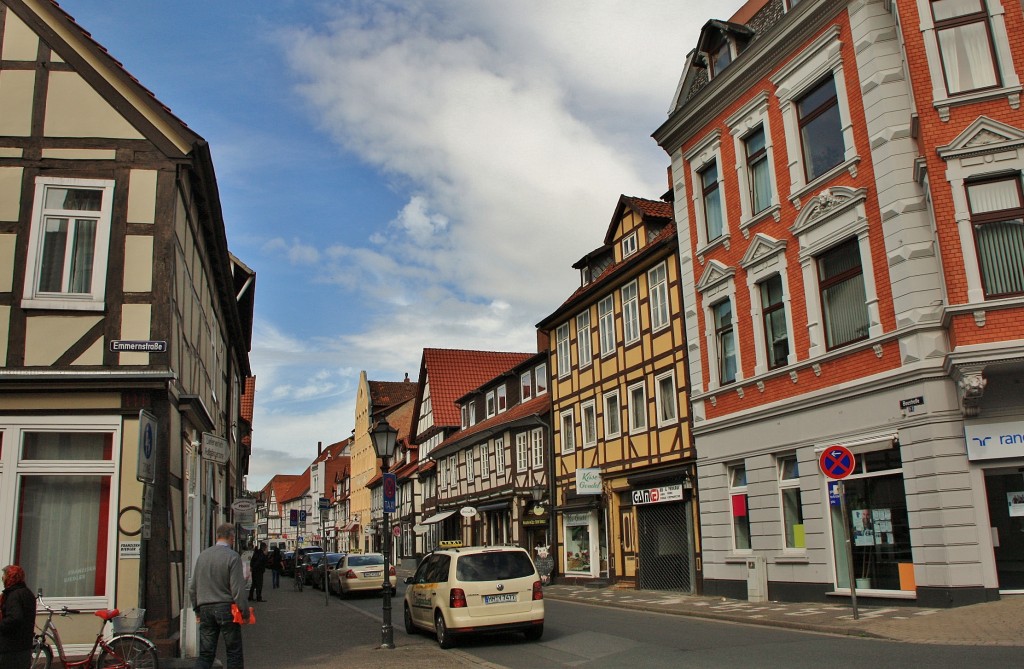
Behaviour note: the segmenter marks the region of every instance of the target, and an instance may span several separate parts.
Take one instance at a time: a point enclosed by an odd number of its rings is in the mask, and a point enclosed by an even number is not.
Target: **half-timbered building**
[[[648,588],[697,591],[700,571],[700,545],[697,517],[695,454],[689,431],[686,363],[676,231],[671,203],[621,195],[602,245],[573,265],[581,274],[581,287],[537,326],[550,340],[554,502],[556,546],[554,552],[562,578],[579,581],[610,580]]]

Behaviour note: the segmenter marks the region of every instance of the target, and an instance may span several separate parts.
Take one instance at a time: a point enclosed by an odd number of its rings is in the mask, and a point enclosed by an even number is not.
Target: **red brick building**
[[[671,178],[679,229],[693,418],[698,461],[705,594],[815,600],[850,595],[851,572],[860,597],[953,606],[998,597],[998,593],[1024,589],[1024,420],[1024,223],[1024,121],[1016,63],[1024,61],[1021,5],[1003,0],[909,0],[903,1],[751,0],[728,21],[708,21],[686,63],[668,120],[653,135],[672,158]],[[817,465],[821,452],[841,443],[857,454],[857,466],[844,485],[849,518],[843,518]],[[852,569],[843,547],[845,520],[852,528]]]

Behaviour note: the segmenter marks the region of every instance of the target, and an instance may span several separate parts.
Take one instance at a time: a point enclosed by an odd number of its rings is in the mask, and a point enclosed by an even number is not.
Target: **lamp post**
[[[395,647],[394,642],[391,609],[390,561],[391,545],[391,535],[387,502],[382,494],[383,536],[384,569],[383,573],[382,638],[381,647],[391,649]],[[397,440],[398,431],[389,425],[385,419],[381,418],[370,433],[376,455],[382,460],[381,469],[385,479],[388,472],[389,460],[393,455]],[[382,493],[385,488],[387,482],[382,480]]]

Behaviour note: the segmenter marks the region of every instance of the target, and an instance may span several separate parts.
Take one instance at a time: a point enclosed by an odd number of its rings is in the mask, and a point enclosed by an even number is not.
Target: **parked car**
[[[380,592],[383,586],[384,555],[379,553],[366,553],[364,554],[346,554],[333,571],[329,573],[329,588],[343,598],[353,592],[375,591]],[[389,568],[392,594],[396,592],[397,580],[395,566]]]
[[[313,582],[313,574],[316,569],[319,562],[324,556],[325,552],[309,552],[302,557],[300,563],[300,568],[305,572],[305,584],[310,586]]]
[[[425,555],[414,575],[405,579],[407,586],[403,603],[405,630],[412,635],[417,628],[434,632],[441,648],[450,648],[458,636],[463,634],[520,631],[530,640],[542,638],[544,622],[544,606],[542,585],[534,564],[528,552],[519,547],[470,547],[439,550]]]
[[[311,574],[311,580],[312,584],[315,588],[323,590],[327,581],[326,575],[336,568],[340,560],[344,557],[344,553],[327,552],[319,560]]]
[[[282,551],[282,575],[290,577],[294,575],[294,569],[295,551]]]

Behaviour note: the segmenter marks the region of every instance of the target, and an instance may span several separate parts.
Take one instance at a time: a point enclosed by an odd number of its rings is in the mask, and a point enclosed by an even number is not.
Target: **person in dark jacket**
[[[25,582],[25,574],[23,569],[16,565],[9,565],[3,569],[3,591],[0,597],[0,666],[4,669],[27,669],[31,663],[32,648],[36,607],[34,595]]]
[[[250,561],[250,565],[252,576],[252,583],[249,594],[249,601],[265,602],[262,596],[263,579],[265,570],[267,566],[266,543],[260,543],[254,552]]]
[[[279,546],[275,546],[270,553],[268,565],[272,573],[272,588],[280,588],[280,577],[283,566],[283,558]]]

